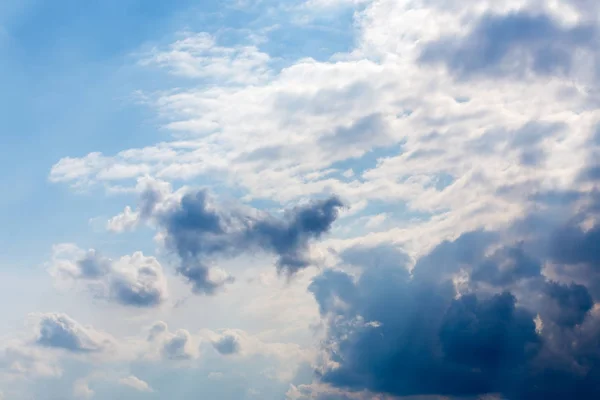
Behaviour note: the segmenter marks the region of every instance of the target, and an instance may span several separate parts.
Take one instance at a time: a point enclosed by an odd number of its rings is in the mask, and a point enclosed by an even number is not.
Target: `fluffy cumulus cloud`
[[[180,329],[173,332],[169,330],[168,326],[163,320],[155,323],[150,327],[147,338],[147,343],[149,346],[149,351],[147,355],[151,356],[153,352],[157,357],[165,360],[169,360],[177,362],[181,362],[196,359],[199,355],[199,340],[192,335],[188,330]]]
[[[53,260],[50,271],[55,278],[66,283],[73,282],[86,288],[96,297],[121,305],[146,308],[159,306],[167,297],[167,284],[161,264],[153,257],[144,256],[142,252],[136,252],[130,256],[125,256],[117,260],[112,260],[101,255],[95,250],[84,251],[71,244],[55,245]]]
[[[90,327],[83,326],[65,314],[49,313],[51,314],[43,314],[38,316],[39,320],[35,342],[39,346],[64,350],[77,353],[82,352],[100,352],[111,346],[113,342],[110,336],[97,331]]]

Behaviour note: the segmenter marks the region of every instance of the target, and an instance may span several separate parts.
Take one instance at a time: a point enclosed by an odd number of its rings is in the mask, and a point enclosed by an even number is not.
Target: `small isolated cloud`
[[[208,375],[208,379],[211,380],[216,381],[221,380],[224,376],[224,374],[220,372],[210,372]]]
[[[55,313],[46,313],[48,314],[35,315],[39,320],[36,330],[36,334],[35,343],[40,346],[65,350],[76,353],[101,352],[113,344],[113,340],[107,335],[97,331],[90,327],[84,326],[80,324],[65,314]]]
[[[167,297],[167,284],[161,264],[153,257],[144,256],[142,252],[136,252],[130,256],[125,256],[116,261],[102,256],[95,250],[84,251],[72,245],[57,245],[54,250],[54,258],[50,271],[55,278],[61,280],[72,281],[87,288],[94,296],[121,305],[146,308],[158,306],[164,302]]]
[[[141,392],[153,392],[153,390],[148,383],[142,380],[135,376],[131,375],[129,376],[118,380],[121,385],[129,387]]]

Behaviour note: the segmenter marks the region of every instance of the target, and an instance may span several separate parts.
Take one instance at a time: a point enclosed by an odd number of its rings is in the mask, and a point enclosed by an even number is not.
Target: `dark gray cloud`
[[[504,76],[510,75],[522,76],[530,72],[542,75],[570,74],[575,64],[575,53],[582,49],[592,53],[592,57],[597,58],[598,26],[586,22],[573,27],[563,27],[550,16],[542,14],[533,14],[522,11],[503,15],[493,14],[484,15],[466,36],[444,38],[426,45],[419,60],[424,63],[443,63],[452,73],[461,78],[483,75]]]
[[[35,340],[36,344],[47,347],[66,350],[72,352],[99,352],[106,348],[110,342],[100,334],[92,329],[84,327],[68,316],[64,314],[49,313],[41,316],[37,329],[37,336]]]
[[[442,280],[459,271],[463,266],[474,265],[482,261],[488,248],[498,240],[498,234],[486,231],[467,232],[453,241],[445,241],[436,246],[431,252],[417,261],[414,270],[414,275],[415,279],[426,280]]]
[[[553,233],[548,241],[548,250],[550,254],[550,258],[555,264],[555,272],[560,275],[571,279],[587,287],[596,301],[600,301],[600,225],[596,225],[590,229],[585,229],[581,226],[582,220],[578,218]],[[597,206],[592,205],[593,208],[597,208]]]
[[[588,313],[592,308],[594,304],[593,300],[589,292],[585,286],[574,283],[568,285],[555,282],[546,282],[542,292],[547,296],[547,300],[543,304],[544,309],[541,312],[542,316],[551,320],[560,326],[573,327],[583,323]]]
[[[213,347],[222,355],[229,355],[238,353],[241,349],[241,345],[238,338],[234,335],[226,334],[217,340],[212,343]]]
[[[137,270],[137,276],[134,280],[130,277],[122,275],[115,275],[110,282],[110,298],[120,304],[137,307],[154,307],[159,305],[166,299],[166,287],[155,283],[163,279],[162,272],[153,268],[143,267]]]
[[[535,209],[504,232],[477,231],[466,233],[454,240],[440,243],[428,254],[418,259],[410,273],[408,257],[395,248],[387,246],[372,248],[358,247],[342,252],[343,263],[358,266],[360,273],[356,277],[340,270],[327,270],[315,278],[309,288],[317,302],[328,333],[323,346],[324,363],[317,371],[320,382],[351,392],[367,391],[395,396],[447,396],[451,398],[478,398],[489,393],[513,400],[561,400],[567,398],[597,398],[600,394],[600,314],[594,308],[600,273],[599,225],[583,228],[581,222],[598,212],[598,197],[591,193],[556,193],[549,196],[538,196]],[[469,277],[458,286],[455,278],[464,274]],[[588,200],[585,207],[574,207],[574,201]]]
[[[497,286],[506,286],[524,279],[531,278],[535,278],[540,276],[542,268],[540,261],[528,255],[522,248],[507,246],[500,249],[474,266],[471,276],[471,280],[488,283]]]
[[[218,206],[204,190],[184,195],[179,202],[166,209],[155,213],[154,217],[166,232],[166,245],[177,254],[181,261],[177,271],[193,285],[195,293],[212,294],[221,286],[232,281],[231,277],[216,280],[211,278],[208,264],[216,258],[234,257],[247,252],[260,251],[277,256],[277,267],[280,272],[290,274],[308,266],[310,262],[307,252],[310,241],[318,239],[330,230],[333,223],[337,218],[342,202],[336,197],[331,197],[294,208],[285,212],[281,218],[253,209],[234,206],[228,208]]]

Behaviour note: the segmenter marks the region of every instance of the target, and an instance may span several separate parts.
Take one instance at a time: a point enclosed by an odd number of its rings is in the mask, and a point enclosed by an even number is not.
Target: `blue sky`
[[[284,59],[308,56],[327,57],[337,51],[347,50],[352,44],[351,13],[345,10],[343,19],[327,26],[310,28],[288,22],[289,15],[266,17],[263,10],[274,5],[243,7],[231,3],[180,1],[166,3],[161,1],[121,1],[92,6],[75,1],[47,2],[9,2],[2,6],[3,36],[1,43],[5,61],[2,66],[2,73],[9,78],[2,82],[10,96],[4,97],[3,146],[10,149],[2,159],[7,179],[11,179],[11,191],[4,198],[3,217],[10,227],[1,233],[7,238],[17,239],[17,246],[35,246],[34,254],[46,251],[56,238],[65,235],[60,241],[68,241],[74,235],[88,235],[87,219],[95,217],[92,210],[109,210],[106,198],[91,194],[77,198],[64,188],[48,184],[47,171],[59,159],[67,154],[75,156],[97,151],[111,153],[127,148],[151,144],[169,137],[160,127],[156,115],[136,102],[135,93],[140,90],[161,90],[177,85],[194,85],[187,80],[172,79],[156,70],[137,68],[136,54],[152,46],[169,41],[183,30],[197,30],[205,32],[223,32],[224,36],[243,37],[250,31],[282,22],[289,25],[282,36],[264,44],[271,54]],[[14,254],[1,254],[13,263],[40,262],[40,258],[23,260],[23,247],[17,247]],[[24,214],[39,226],[35,231],[19,228]],[[45,198],[44,211],[34,206],[35,198]],[[58,232],[55,227],[66,219],[71,222]]]
[[[598,82],[600,67],[598,5],[589,1],[488,1],[308,0],[146,1],[4,0],[0,6],[0,176],[6,188],[0,198],[0,312],[4,319],[0,333],[0,399],[193,399],[197,398],[299,400],[318,399],[538,399],[593,398],[599,395],[600,275],[598,208]]]

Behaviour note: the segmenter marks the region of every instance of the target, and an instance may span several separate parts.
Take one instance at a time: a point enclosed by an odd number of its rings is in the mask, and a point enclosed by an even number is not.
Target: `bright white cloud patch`
[[[171,73],[191,78],[210,79],[210,84],[214,84],[215,80],[220,83],[227,84],[255,84],[265,81],[269,76],[269,70],[268,66],[270,59],[269,55],[259,51],[255,45],[244,45],[233,47],[227,47],[219,46],[214,37],[206,33],[192,34],[187,34],[185,38],[174,43],[165,50],[154,49],[147,57],[142,59],[140,63],[144,66],[155,65],[168,69]]]
[[[119,381],[120,384],[134,389],[141,392],[153,392],[152,388],[148,385],[148,383],[132,375],[124,378],[121,378]]]

